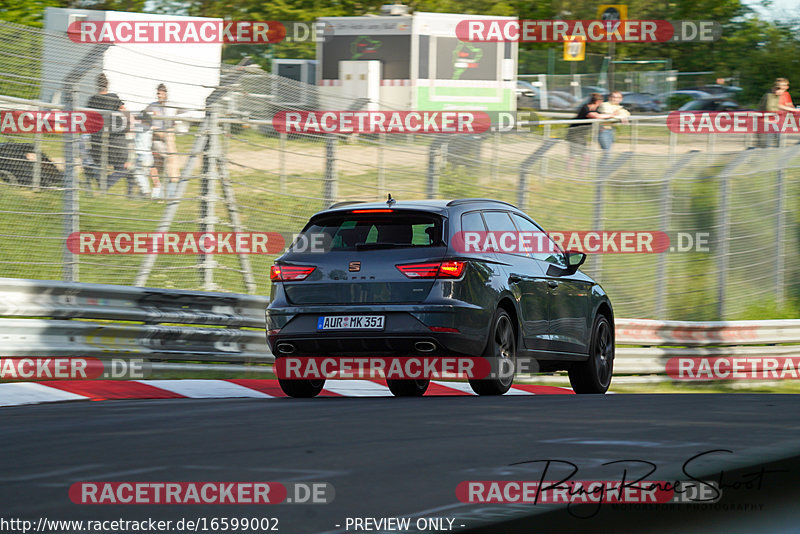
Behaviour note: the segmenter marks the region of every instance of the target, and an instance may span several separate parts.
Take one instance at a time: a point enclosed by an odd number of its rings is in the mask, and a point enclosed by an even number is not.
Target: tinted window
[[[478,231],[482,232],[486,230],[480,212],[472,212],[462,215],[461,221],[462,231]]]
[[[514,231],[517,230],[506,212],[494,211],[487,211],[483,213],[489,231]]]
[[[302,232],[307,235],[322,234],[324,244],[332,250],[352,250],[372,248],[402,248],[442,246],[442,220],[439,216],[419,213],[397,213],[382,215],[345,213],[317,219]]]
[[[518,228],[522,232],[535,232],[535,239],[531,240],[534,251],[529,255],[538,260],[543,261],[561,266],[565,266],[565,262],[558,246],[536,225],[531,221],[517,214],[512,214],[513,219]]]

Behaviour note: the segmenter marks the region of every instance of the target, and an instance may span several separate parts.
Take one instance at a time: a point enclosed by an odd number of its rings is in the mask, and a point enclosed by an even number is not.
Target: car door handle
[[[560,283],[558,281],[554,280],[548,280],[547,284],[548,282],[549,287],[554,288],[554,289],[558,287]]]
[[[510,274],[508,278],[508,282],[511,283],[517,283],[522,281],[522,277],[516,274]]]

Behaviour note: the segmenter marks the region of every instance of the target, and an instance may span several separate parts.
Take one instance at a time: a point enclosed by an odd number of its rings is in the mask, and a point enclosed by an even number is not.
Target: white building
[[[202,109],[206,98],[219,83],[222,43],[187,44],[183,43],[136,43],[111,45],[103,54],[99,62],[87,69],[78,86],[77,106],[85,105],[91,95],[96,93],[96,78],[102,71],[109,79],[109,91],[118,94],[130,111],[140,111],[156,99],[156,88],[161,82],[167,86],[170,103],[183,109]],[[43,79],[41,99],[45,101],[63,101],[63,80],[90,51],[95,44],[60,40],[58,45],[53,44],[54,40],[47,40],[43,54]],[[45,31],[66,34],[71,22],[82,21],[206,21],[217,22],[221,19],[62,8],[47,8],[45,14]]]

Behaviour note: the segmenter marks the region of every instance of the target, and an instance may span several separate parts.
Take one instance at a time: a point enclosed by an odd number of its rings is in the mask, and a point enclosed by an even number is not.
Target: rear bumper
[[[476,306],[434,305],[394,305],[390,306],[340,306],[271,308],[267,310],[267,340],[274,355],[281,356],[380,356],[458,355],[477,356],[482,354],[487,337],[489,320],[484,309]],[[361,330],[347,331],[317,331],[317,318],[324,316],[348,315],[385,315],[384,329],[380,331]],[[459,332],[435,332],[431,327],[457,328]]]

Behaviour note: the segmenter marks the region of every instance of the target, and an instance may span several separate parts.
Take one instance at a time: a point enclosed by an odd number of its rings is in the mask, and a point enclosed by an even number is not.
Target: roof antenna
[[[390,193],[388,194],[387,205],[391,207],[392,205],[396,203],[396,200],[392,198],[391,194]]]

